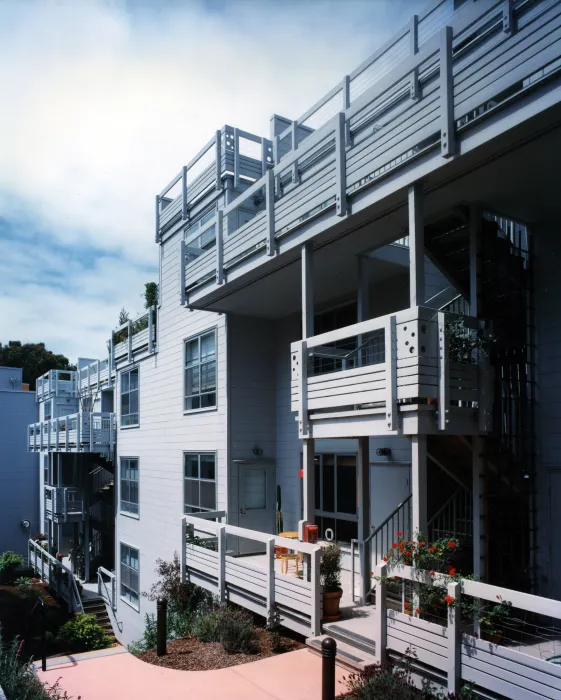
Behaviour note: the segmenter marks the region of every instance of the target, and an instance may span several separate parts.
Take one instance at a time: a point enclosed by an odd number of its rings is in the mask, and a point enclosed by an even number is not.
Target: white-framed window
[[[212,453],[196,453],[186,452],[184,456],[184,513],[191,513],[206,512],[216,510],[216,455]]]
[[[49,400],[44,403],[44,419],[45,421],[50,420],[52,416],[51,407],[51,401]]]
[[[140,593],[139,578],[139,551],[132,547],[121,542],[120,545],[121,554],[120,575],[120,593],[121,597],[135,607],[139,608],[139,597]]]
[[[138,367],[121,372],[120,381],[121,411],[121,427],[135,426],[139,424],[139,369]]]
[[[120,463],[120,511],[135,514],[139,514],[139,477],[138,458],[121,458]]]
[[[216,329],[189,339],[185,341],[184,407],[185,411],[216,407],[217,401],[217,392],[216,343]]]
[[[357,479],[357,455],[343,454],[317,454],[315,458],[315,518],[319,528],[319,536],[324,538],[326,529],[332,529],[336,541],[345,542],[358,538]]]

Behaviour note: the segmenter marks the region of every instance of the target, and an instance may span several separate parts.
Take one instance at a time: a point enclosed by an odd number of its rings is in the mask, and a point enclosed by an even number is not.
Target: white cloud
[[[115,295],[112,306],[118,309],[127,298],[126,277],[136,264],[157,264],[157,250],[153,240],[154,196],[225,122],[268,137],[269,117],[274,113],[296,118],[382,43],[418,8],[421,0],[356,0],[284,2],[225,0],[218,11],[201,2],[172,3],[21,2],[0,2],[0,134],[0,216],[8,220],[29,219],[35,227],[48,230],[50,239],[65,246],[90,245],[125,255],[129,263],[118,270],[116,283],[108,282]],[[12,336],[25,336],[26,325],[37,309],[41,319],[41,332],[48,333],[47,297],[26,283],[0,319]],[[52,303],[76,310],[75,301],[53,293]],[[105,285],[110,277],[107,265],[97,266],[97,284]],[[97,309],[93,316],[102,323],[105,309],[91,296],[84,296]],[[75,343],[61,328],[56,350],[65,351],[62,342]],[[57,324],[79,316],[57,310]],[[30,252],[27,265],[30,275],[37,263]],[[136,271],[137,278],[146,281],[146,272]],[[73,276],[72,268],[60,273]]]

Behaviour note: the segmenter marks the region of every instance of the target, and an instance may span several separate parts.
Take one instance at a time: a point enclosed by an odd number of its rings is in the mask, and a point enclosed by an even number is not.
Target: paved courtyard
[[[129,700],[136,699],[173,700],[180,698],[205,700],[321,700],[321,659],[305,649],[234,667],[219,670],[192,672],[165,669],[143,662],[124,650],[116,649],[107,654],[94,653],[49,660],[46,673],[39,670],[39,677],[51,685],[60,678],[60,686],[75,700]],[[345,687],[344,677],[348,674],[337,667],[338,688],[342,692]]]

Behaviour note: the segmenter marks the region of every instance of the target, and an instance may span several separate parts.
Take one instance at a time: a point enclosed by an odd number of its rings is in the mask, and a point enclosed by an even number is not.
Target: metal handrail
[[[49,567],[48,583],[51,583],[50,578],[50,567],[53,566],[68,575],[68,592],[69,600],[67,601],[71,612],[79,611],[83,613],[84,609],[82,603],[75,576],[71,570],[50,554],[34,540],[29,539],[29,550],[34,552],[34,561],[30,555],[29,560],[30,567],[40,575],[41,580],[45,579],[44,563],[46,558]],[[37,557],[40,557],[41,567],[37,566]]]
[[[371,532],[365,540],[351,539],[351,582],[352,598],[354,603],[356,598],[355,591],[355,548],[358,544],[359,553],[360,551],[364,557],[365,547],[368,544],[383,531],[396,516],[399,516],[400,511],[406,507],[410,502],[412,498],[411,493],[404,501],[400,503],[390,515],[377,527],[371,525]],[[378,565],[378,553],[376,552],[374,565]]]
[[[104,567],[100,566],[97,571],[98,595],[105,599],[102,592],[102,583],[107,596],[107,601],[114,612],[117,608],[116,603],[116,574],[107,570]],[[103,575],[105,575],[111,580],[111,594],[109,594],[106,581],[104,580]]]
[[[365,347],[374,341],[379,341],[382,336],[382,333],[377,337],[372,337],[362,343],[355,348],[349,351],[346,355],[338,354],[331,355],[327,353],[322,353],[318,355],[317,350],[320,348],[316,348],[310,351],[310,355],[317,355],[324,358],[331,359],[338,359],[344,361],[346,361]],[[334,351],[337,348],[333,348]]]

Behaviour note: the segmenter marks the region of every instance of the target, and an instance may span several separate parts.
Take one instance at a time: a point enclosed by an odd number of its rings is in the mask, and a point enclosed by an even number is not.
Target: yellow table
[[[298,532],[296,531],[285,531],[287,532],[282,532],[277,536],[291,539],[298,539]]]

